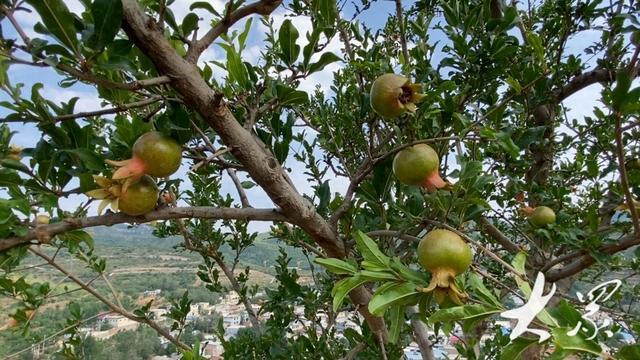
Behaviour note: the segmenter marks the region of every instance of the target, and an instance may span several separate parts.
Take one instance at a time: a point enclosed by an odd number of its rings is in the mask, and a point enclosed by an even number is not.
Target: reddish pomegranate
[[[393,171],[400,182],[410,185],[422,186],[431,191],[447,186],[447,183],[440,177],[439,170],[439,157],[433,148],[426,144],[418,144],[405,148],[396,154],[393,161]]]
[[[131,159],[120,161],[107,160],[108,164],[120,167],[111,178],[115,180],[128,178],[137,179],[146,174],[156,177],[165,177],[175,173],[181,164],[182,154],[181,146],[173,139],[157,131],[153,131],[144,134],[137,139],[133,147],[133,155]]]

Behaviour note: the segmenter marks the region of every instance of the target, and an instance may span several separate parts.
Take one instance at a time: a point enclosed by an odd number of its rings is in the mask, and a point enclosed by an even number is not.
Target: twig
[[[402,0],[395,0],[396,14],[400,35],[400,41],[405,64],[404,68],[405,70],[405,74],[408,75],[410,74],[410,60],[408,51],[404,23],[403,15]]]
[[[109,311],[105,312],[102,312],[77,322],[74,324],[66,327],[57,332],[50,335],[45,336],[42,340],[36,343],[31,344],[30,346],[18,351],[8,355],[2,359],[6,360],[9,359],[28,351],[32,350],[33,347],[47,342],[49,340],[67,332],[69,330],[79,325],[90,321],[100,317],[106,315],[113,313],[113,311]]]
[[[63,121],[67,120],[97,116],[122,112],[130,109],[144,107],[164,99],[162,96],[155,95],[144,100],[116,106],[111,108],[93,111],[74,113],[76,114],[70,114],[53,117],[53,122]],[[5,119],[0,119],[0,122],[38,122],[38,119],[13,119],[9,120]]]
[[[633,224],[635,234],[640,234],[640,224],[637,211],[634,203],[632,194],[629,186],[626,169],[625,162],[624,146],[622,138],[621,121],[621,116],[618,112],[614,114],[615,124],[615,131],[616,153],[618,161],[620,176],[620,183],[626,199],[626,202],[630,212]]]
[[[237,174],[235,169],[228,168],[226,171],[229,176],[234,184],[238,193],[243,208],[250,208],[252,207],[249,202],[247,195],[244,188],[243,188],[242,184],[238,178]]]
[[[496,227],[488,221],[485,217],[481,217],[479,222],[481,230],[483,230],[507,250],[511,252],[518,252],[523,250],[522,248],[514,243],[508,238]]]
[[[368,232],[367,231],[367,235],[371,237],[393,237],[407,241],[414,242],[420,242],[421,240],[420,238],[410,235],[406,234],[401,231],[387,230],[376,230]]]
[[[282,0],[261,0],[242,7],[230,13],[226,14],[224,19],[220,21],[205,34],[200,40],[193,42],[185,57],[186,60],[191,63],[196,63],[202,52],[212,44],[221,34],[225,33],[235,23],[243,18],[253,14],[264,15],[268,15],[276,9],[281,4]]]

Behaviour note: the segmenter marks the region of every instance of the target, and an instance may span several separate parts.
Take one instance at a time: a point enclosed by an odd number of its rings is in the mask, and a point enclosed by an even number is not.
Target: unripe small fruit
[[[555,223],[556,219],[555,212],[551,208],[544,206],[537,206],[528,218],[529,222],[536,227],[543,227],[549,224]]]
[[[422,186],[426,187],[430,191],[446,186],[446,184],[439,174],[439,159],[438,155],[433,148],[426,144],[418,144],[406,148],[400,151],[395,155],[392,166],[395,175],[399,181],[407,185]]]
[[[417,108],[415,104],[419,102],[423,99],[424,95],[419,93],[421,89],[421,85],[412,84],[410,80],[403,76],[389,73],[378,77],[373,83],[370,92],[370,104],[374,111],[384,118],[392,118],[397,117],[408,111],[413,113]]]
[[[118,197],[118,209],[122,212],[127,214],[136,216],[145,214],[153,210],[156,206],[159,194],[159,190],[156,184],[150,176],[143,176],[140,180],[128,186],[127,190],[123,191]]]
[[[41,225],[45,225],[50,223],[50,218],[48,214],[38,214],[36,217],[36,224]]]
[[[21,147],[13,145],[9,145],[7,157],[9,159],[17,161],[20,161],[22,157],[22,153],[23,149]]]
[[[469,268],[472,262],[472,251],[468,244],[457,234],[451,231],[444,229],[436,229],[429,232],[420,242],[417,249],[418,262],[426,269],[432,273],[432,278],[428,287],[423,290],[426,292],[434,291],[434,295],[438,303],[442,303],[447,296],[458,305],[466,299],[466,295],[458,289],[455,283],[455,277],[464,272]]]
[[[133,155],[131,159],[120,161],[106,160],[109,164],[120,167],[112,176],[113,180],[129,178],[137,179],[146,174],[156,177],[166,177],[176,172],[181,164],[182,156],[182,150],[180,145],[173,139],[157,131],[153,131],[144,134],[137,139],[133,147]]]

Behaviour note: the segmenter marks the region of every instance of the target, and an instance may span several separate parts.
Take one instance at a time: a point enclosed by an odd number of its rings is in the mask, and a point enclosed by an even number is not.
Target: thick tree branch
[[[492,224],[485,218],[481,216],[479,223],[482,230],[492,238],[499,244],[503,246],[506,250],[515,253],[524,250],[514,243],[508,238],[496,227]]]
[[[559,269],[548,272],[546,276],[547,281],[554,282],[578,273],[596,262],[595,258],[589,254],[585,253],[572,262]],[[600,252],[604,254],[609,255],[619,252],[640,244],[640,234],[631,234],[622,238],[618,243],[604,246],[599,249]]]
[[[265,16],[271,13],[281,4],[282,0],[261,0],[242,7],[232,12],[228,11],[223,19],[221,20],[212,28],[199,40],[193,43],[187,52],[185,59],[191,63],[196,63],[201,54],[222,34],[226,32],[233,24],[242,19],[253,14],[261,15]]]
[[[10,248],[36,240],[44,234],[50,237],[72,230],[100,226],[107,226],[124,223],[146,223],[151,221],[162,220],[188,218],[221,219],[255,220],[262,221],[287,221],[286,217],[276,209],[232,208],[198,207],[167,207],[162,209],[156,210],[140,216],[133,216],[122,213],[112,213],[94,217],[66,219],[60,222],[48,225],[43,225],[28,232],[25,236],[19,237],[0,239],[0,251],[6,250]]]
[[[433,343],[429,339],[428,328],[426,324],[416,316],[419,314],[419,307],[415,305],[408,308],[407,314],[411,319],[411,325],[413,329],[414,333],[414,338],[420,349],[421,355],[423,360],[436,360],[433,350]]]
[[[140,8],[135,0],[123,0],[124,21],[122,26],[131,40],[153,61],[159,72],[170,76],[172,86],[182,97],[186,105],[197,111],[204,120],[213,128],[235,157],[245,166],[246,170],[280,208],[288,220],[301,228],[332,257],[342,258],[346,256],[344,245],[334,230],[315,210],[312,204],[299,195],[288,181],[283,169],[274,156],[256,141],[250,132],[243,128],[223,102],[223,95],[213,91],[200,75],[199,69],[177,54],[165,37],[163,31]],[[357,307],[374,333],[378,334],[384,339],[389,338],[383,319],[369,313],[367,305],[372,295],[366,288],[360,287],[350,292],[350,298]]]

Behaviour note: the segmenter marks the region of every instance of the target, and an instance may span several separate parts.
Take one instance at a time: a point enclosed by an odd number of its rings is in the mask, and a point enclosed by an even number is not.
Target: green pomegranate
[[[426,144],[418,144],[406,148],[398,152],[395,156],[393,162],[393,172],[400,182],[408,185],[423,186],[432,191],[447,185],[439,174],[439,159],[438,155],[433,148]]]
[[[533,211],[528,218],[529,222],[536,227],[543,227],[549,224],[555,223],[556,219],[556,215],[554,211],[550,208],[545,206],[537,206]]]
[[[453,232],[445,229],[434,229],[428,233],[420,242],[417,249],[418,261],[423,267],[432,273],[431,283],[422,291],[427,292],[433,291],[436,301],[441,305],[448,296],[455,304],[461,304],[468,296],[459,290],[455,283],[455,277],[466,271],[470,266],[472,262],[472,252],[470,247],[460,236]]]
[[[137,179],[146,174],[156,177],[166,177],[176,172],[181,164],[182,156],[182,150],[180,145],[172,138],[157,131],[153,131],[144,134],[137,139],[133,147],[133,155],[131,159],[120,161],[115,161],[107,160],[109,164],[120,167],[111,177],[115,180],[129,178]]]
[[[159,190],[156,184],[152,178],[148,176],[144,176],[139,180],[129,185],[127,189],[118,195],[118,209],[122,212],[129,215],[143,215],[153,210],[156,206],[159,194]]]
[[[370,92],[370,103],[375,112],[384,118],[393,118],[401,115],[408,111],[414,113],[417,108],[415,104],[419,102],[423,99],[424,95],[418,92],[422,89],[421,85],[412,84],[410,80],[403,76],[391,73],[379,76],[373,83]]]

